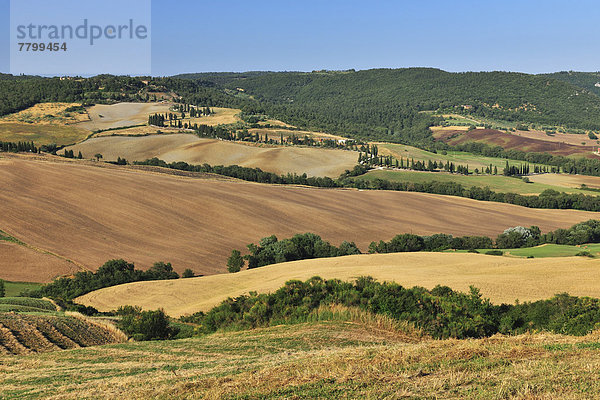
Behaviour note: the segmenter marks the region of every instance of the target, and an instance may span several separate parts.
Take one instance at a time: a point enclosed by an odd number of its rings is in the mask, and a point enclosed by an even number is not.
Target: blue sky
[[[565,70],[600,71],[600,37],[597,26],[600,19],[600,5],[594,1],[465,1],[390,1],[320,0],[287,1],[255,0],[203,1],[181,0],[176,2],[152,0],[152,75],[169,75],[188,72],[268,70],[361,69],[388,67],[430,66],[452,71],[508,70],[535,73]],[[8,72],[9,24],[9,0],[0,0],[0,72]]]

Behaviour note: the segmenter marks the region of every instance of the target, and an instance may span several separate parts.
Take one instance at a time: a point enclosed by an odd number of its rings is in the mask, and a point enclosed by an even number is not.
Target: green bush
[[[485,253],[487,255],[498,256],[502,256],[504,254],[503,251],[499,250],[490,250]]]
[[[220,330],[236,330],[291,323],[307,322],[312,312],[322,306],[337,304],[350,307],[357,307],[365,311],[385,315],[400,321],[408,322],[435,338],[450,338],[486,337],[496,333],[513,334],[542,330],[571,335],[584,335],[600,327],[600,299],[571,297],[565,294],[558,295],[548,300],[512,305],[494,305],[482,297],[478,290],[472,286],[469,293],[461,293],[444,286],[438,286],[431,290],[418,287],[405,288],[395,283],[379,283],[368,277],[362,277],[351,283],[338,280],[323,280],[317,276],[305,281],[289,281],[281,288],[272,294],[260,294],[254,293],[226,300],[206,313],[199,313],[181,318],[182,322],[199,323],[201,333],[210,333]]]
[[[31,293],[34,297],[46,296],[55,299],[61,299],[67,302],[77,297],[95,290],[121,284],[139,281],[170,279],[176,279],[180,276],[173,269],[171,263],[158,262],[146,271],[136,270],[133,264],[121,259],[108,261],[95,272],[77,272],[74,277],[65,277],[57,279],[51,283],[45,285],[40,289]]]
[[[138,307],[125,306],[120,308],[116,313],[122,316],[118,324],[119,328],[128,335],[138,341],[161,340],[173,339],[179,332],[179,328],[171,326],[169,319],[163,310],[149,311],[143,311]]]

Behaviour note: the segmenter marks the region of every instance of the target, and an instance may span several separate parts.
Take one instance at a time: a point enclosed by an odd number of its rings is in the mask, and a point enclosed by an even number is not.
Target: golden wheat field
[[[178,316],[208,310],[229,297],[234,297],[254,291],[261,293],[275,291],[290,279],[305,280],[314,276],[330,279],[351,280],[361,276],[370,276],[381,281],[393,281],[407,287],[422,286],[430,289],[440,284],[462,291],[468,291],[471,284],[480,289],[483,295],[496,303],[544,299],[563,292],[578,296],[600,297],[600,261],[579,257],[571,257],[547,259],[525,259],[464,253],[420,253],[405,253],[346,256],[326,259],[306,260],[278,264],[232,274],[224,274],[195,278],[156,282],[139,282],[102,289],[80,297],[77,301],[104,311],[114,310],[123,305],[137,305],[147,309],[164,308],[169,315]]]

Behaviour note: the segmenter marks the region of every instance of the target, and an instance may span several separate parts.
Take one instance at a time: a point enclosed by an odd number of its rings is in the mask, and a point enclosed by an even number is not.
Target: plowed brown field
[[[32,157],[10,157],[0,161],[0,229],[34,247],[47,250],[94,270],[111,258],[122,258],[136,263],[138,268],[146,268],[156,261],[172,262],[178,272],[190,267],[198,273],[209,274],[224,272],[226,259],[233,248],[242,249],[249,243],[272,234],[284,237],[303,232],[314,232],[337,245],[344,240],[355,241],[364,251],[371,241],[390,238],[399,233],[408,232],[427,234],[442,232],[458,235],[496,235],[507,227],[518,225],[538,225],[545,231],[600,217],[598,213],[567,210],[539,210],[504,204],[428,194],[378,191],[336,190],[271,185],[176,176],[117,167],[97,168],[90,162],[60,162],[36,160]],[[3,251],[0,255],[0,279],[30,270],[28,263],[15,263],[15,258]],[[31,275],[21,277],[25,281],[45,281],[49,275],[32,271]],[[56,257],[56,271],[64,271],[64,261]]]

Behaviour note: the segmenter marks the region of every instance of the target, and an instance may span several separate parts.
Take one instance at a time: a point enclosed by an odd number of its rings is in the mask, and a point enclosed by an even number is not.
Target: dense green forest
[[[106,103],[121,101],[131,101],[138,102],[153,101],[157,99],[157,94],[166,94],[174,93],[185,98],[188,104],[232,107],[240,107],[247,103],[243,100],[227,94],[224,90],[215,88],[215,84],[211,82],[186,80],[170,78],[153,78],[101,75],[90,78],[66,78],[12,77],[12,79],[0,79],[0,116],[19,111],[41,102],[81,102],[85,104]]]
[[[426,126],[434,122],[433,118],[420,112],[434,110],[458,112],[486,118],[550,125],[564,125],[569,127],[585,129],[600,129],[600,98],[568,83],[548,77],[506,72],[478,72],[452,73],[430,68],[409,68],[405,69],[378,69],[354,72],[349,71],[304,73],[298,72],[262,73],[251,76],[241,74],[218,77],[218,83],[232,90],[244,89],[244,93],[253,97],[267,113],[296,125],[359,137],[383,139],[410,143],[431,140]],[[200,79],[211,80],[210,74],[203,74]],[[188,79],[196,77],[187,75]]]
[[[424,111],[446,111],[494,119],[548,125],[562,125],[573,128],[600,130],[600,98],[589,91],[572,85],[572,79],[562,79],[564,74],[536,75],[504,72],[452,73],[430,68],[409,68],[405,69],[377,69],[361,71],[279,72],[217,73],[189,74],[172,77],[140,78],[103,75],[90,78],[51,78],[3,76],[0,80],[0,115],[18,111],[39,102],[60,101],[95,103],[122,101],[151,101],[157,98],[157,94],[176,94],[179,100],[189,104],[205,106],[225,106],[242,108],[247,115],[265,114],[305,128],[328,131],[358,138],[395,141],[410,144],[430,143],[432,138],[428,127],[439,120]]]
[[[586,72],[564,71],[554,73],[546,74],[539,75],[542,76],[547,77],[570,83],[571,84],[587,90],[588,91],[599,96],[600,96],[600,85],[596,87],[596,84],[600,84],[600,72]]]
[[[472,287],[470,293],[461,293],[444,286],[438,286],[431,290],[418,287],[409,289],[390,282],[379,283],[369,277],[362,277],[351,283],[338,280],[323,280],[317,276],[305,281],[288,281],[282,288],[271,294],[252,294],[226,300],[206,313],[200,312],[180,319],[199,324],[202,333],[211,333],[220,330],[237,330],[308,321],[313,313],[322,306],[337,304],[350,307],[355,307],[377,314],[382,314],[401,321],[407,321],[435,338],[454,338],[487,337],[497,333],[508,334],[518,334],[526,332],[545,331],[571,335],[584,335],[595,329],[600,322],[600,299],[571,297],[566,294],[557,295],[551,299],[512,305],[494,305],[482,297],[479,291]]]

